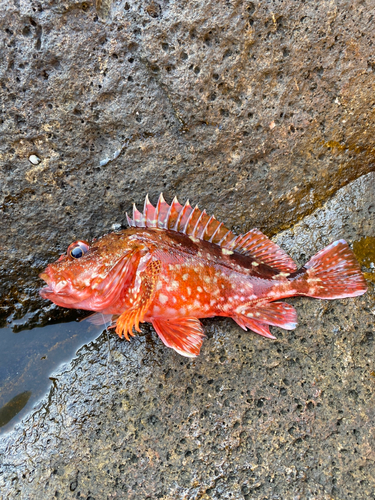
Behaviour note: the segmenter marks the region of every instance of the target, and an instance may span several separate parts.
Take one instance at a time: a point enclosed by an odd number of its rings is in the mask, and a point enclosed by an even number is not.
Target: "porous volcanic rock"
[[[309,2],[286,0],[267,2],[224,0],[120,0],[113,3],[108,19],[102,20],[91,3],[77,0],[2,0],[0,20],[1,55],[0,178],[1,243],[0,248],[0,309],[2,319],[20,318],[43,306],[36,292],[41,283],[36,276],[48,261],[54,260],[76,238],[89,239],[110,230],[113,223],[122,223],[133,201],[142,203],[147,191],[154,203],[162,190],[169,202],[176,193],[182,202],[189,198],[240,232],[258,226],[270,235],[289,226],[319,206],[345,184],[374,169],[375,122],[374,97],[375,68],[374,49],[374,3],[370,0],[348,0]],[[29,324],[39,324],[52,314],[44,308],[29,317]]]
[[[375,421],[374,405],[375,362],[373,357],[375,304],[374,269],[367,270],[369,290],[366,295],[352,299],[325,301],[302,298],[289,300],[298,310],[299,326],[293,332],[272,328],[278,340],[272,341],[242,330],[229,319],[219,318],[204,321],[207,336],[200,356],[194,360],[185,358],[166,348],[148,326],[143,327],[144,335],[127,342],[105,333],[96,341],[82,348],[74,360],[53,376],[54,386],[47,397],[0,445],[0,499],[153,499],[176,500],[341,499],[374,499]],[[375,238],[373,186],[375,174],[369,173],[338,191],[334,198],[290,229],[278,235],[277,239],[300,263],[332,239],[345,237],[352,243],[365,236]]]

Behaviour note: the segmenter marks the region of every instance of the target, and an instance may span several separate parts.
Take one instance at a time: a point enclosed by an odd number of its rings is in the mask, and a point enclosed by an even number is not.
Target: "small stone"
[[[117,223],[113,223],[115,224],[112,224],[111,228],[113,231],[117,231],[121,230],[121,226],[122,228],[121,224]]]
[[[34,165],[38,165],[41,161],[41,160],[38,156],[34,155],[30,155],[29,158],[28,158],[30,162]]]

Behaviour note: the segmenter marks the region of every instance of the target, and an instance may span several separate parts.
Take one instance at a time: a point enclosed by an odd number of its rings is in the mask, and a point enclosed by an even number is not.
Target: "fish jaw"
[[[80,308],[83,304],[90,294],[90,290],[87,288],[84,290],[75,290],[71,280],[66,276],[60,277],[57,281],[54,277],[54,274],[51,266],[48,266],[45,271],[38,276],[48,284],[39,291],[40,295],[43,299],[49,300],[62,307],[71,308]]]

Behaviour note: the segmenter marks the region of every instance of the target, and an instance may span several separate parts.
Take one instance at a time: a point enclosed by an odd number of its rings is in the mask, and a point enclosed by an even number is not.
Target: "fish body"
[[[169,206],[161,195],[156,208],[146,199],[143,214],[134,208],[132,219],[128,217],[129,229],[108,234],[90,244],[80,241],[73,243],[57,262],[50,264],[41,275],[48,285],[40,291],[42,297],[64,307],[85,309],[101,313],[96,319],[109,315],[115,320],[116,331],[120,337],[133,335],[133,328],[139,331],[139,322],[151,322],[164,344],[183,355],[192,357],[198,355],[204,338],[204,333],[199,318],[222,316],[232,317],[243,329],[250,329],[259,334],[271,338],[269,324],[293,330],[297,324],[296,309],[278,299],[301,295],[329,299],[362,295],[366,290],[366,283],[353,254],[344,240],[336,241],[316,255],[299,270],[292,259],[279,247],[256,229],[237,237],[214,218],[187,203],[183,206],[175,199]]]

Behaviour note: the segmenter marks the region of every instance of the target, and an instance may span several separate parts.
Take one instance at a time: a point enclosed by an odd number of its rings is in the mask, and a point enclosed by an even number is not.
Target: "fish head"
[[[118,233],[111,233],[91,243],[81,240],[76,241],[69,246],[66,253],[62,255],[56,262],[49,264],[45,270],[39,275],[47,284],[40,292],[41,297],[50,300],[61,307],[102,311],[111,306],[123,296],[135,275],[139,258],[139,245],[130,235],[124,234],[128,231],[122,231]]]

